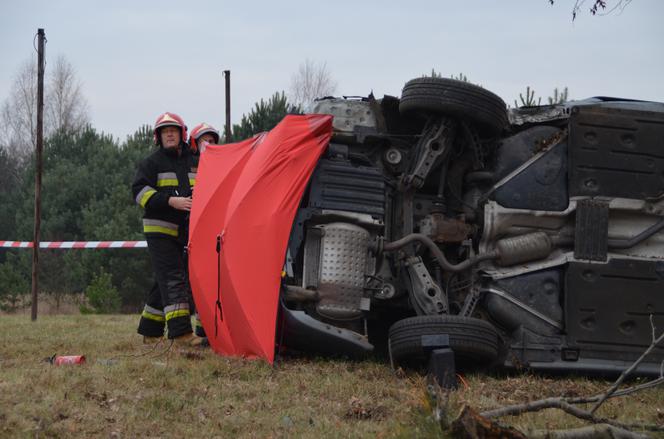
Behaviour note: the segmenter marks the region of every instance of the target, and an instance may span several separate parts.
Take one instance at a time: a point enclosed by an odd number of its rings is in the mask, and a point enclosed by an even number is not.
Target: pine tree
[[[558,87],[554,88],[553,96],[549,96],[548,99],[549,105],[561,104],[567,101],[568,99],[568,89],[569,88],[565,87],[562,92],[559,92]]]
[[[233,125],[233,141],[239,141],[251,137],[258,133],[271,130],[288,114],[302,114],[301,108],[290,104],[283,90],[274,94],[266,101],[262,99],[257,103],[249,114],[243,115],[240,124]]]
[[[527,85],[526,90],[525,99],[523,94],[519,92],[519,98],[521,102],[520,106],[516,100],[514,102],[515,107],[523,106],[527,107],[540,105],[541,101],[541,97],[535,98],[535,90],[530,88],[531,87]]]

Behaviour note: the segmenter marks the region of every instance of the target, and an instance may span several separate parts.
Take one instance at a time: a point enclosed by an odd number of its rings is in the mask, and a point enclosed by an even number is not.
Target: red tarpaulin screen
[[[239,143],[209,146],[201,156],[197,175],[190,220],[189,249],[189,266],[190,280],[195,302],[211,346],[218,354],[266,359],[270,363],[274,362],[276,324],[281,274],[293,220],[306,186],[320,156],[330,140],[332,129],[332,117],[327,115],[288,116],[271,131]]]

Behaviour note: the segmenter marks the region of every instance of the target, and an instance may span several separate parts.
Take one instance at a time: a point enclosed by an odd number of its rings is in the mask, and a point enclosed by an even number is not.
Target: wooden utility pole
[[[225,79],[225,112],[226,118],[225,133],[226,143],[231,143],[231,110],[230,87],[230,70],[224,70],[223,72]]]
[[[44,82],[44,57],[45,35],[44,29],[38,28],[38,77],[37,100],[37,122],[36,145],[36,162],[35,185],[34,226],[33,251],[32,278],[32,297],[31,318],[33,322],[37,319],[38,307],[38,288],[39,272],[38,267],[39,257],[40,235],[41,195],[42,165],[43,135]]]

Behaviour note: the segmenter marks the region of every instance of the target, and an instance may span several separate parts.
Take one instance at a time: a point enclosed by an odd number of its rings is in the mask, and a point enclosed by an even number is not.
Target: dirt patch
[[[351,420],[366,420],[370,419],[378,421],[385,419],[388,413],[387,408],[374,402],[364,401],[359,398],[353,397],[349,400],[349,406],[350,406],[344,415],[344,419]]]

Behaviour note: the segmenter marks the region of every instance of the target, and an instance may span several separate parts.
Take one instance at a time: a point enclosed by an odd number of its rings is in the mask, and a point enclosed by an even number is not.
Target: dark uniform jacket
[[[144,208],[143,225],[144,233],[148,236],[169,236],[186,242],[188,212],[178,210],[169,206],[168,201],[171,196],[177,196],[186,197],[191,196],[196,176],[198,157],[192,155],[186,144],[181,144],[181,152],[179,156],[176,149],[166,149],[161,147],[146,158],[140,162],[132,187],[133,196],[137,204]]]

